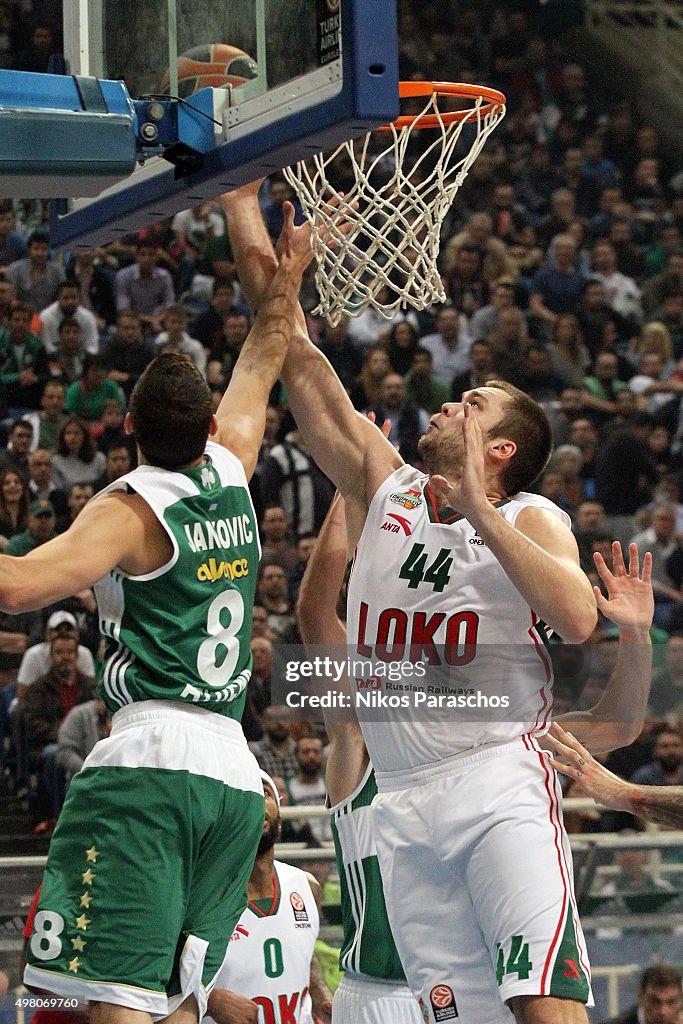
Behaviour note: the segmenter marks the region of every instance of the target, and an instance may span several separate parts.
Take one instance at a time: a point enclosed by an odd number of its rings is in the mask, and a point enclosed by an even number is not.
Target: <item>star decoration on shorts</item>
[[[84,951],[85,947],[87,943],[80,935],[76,937],[71,939],[72,949],[80,952]]]
[[[70,961],[68,966],[70,971],[77,973],[80,966],[80,960],[76,957]]]
[[[89,867],[82,875],[82,883],[85,885],[92,885],[95,875],[95,874]]]
[[[96,863],[99,852],[93,843],[93,846],[85,851],[88,863]]]
[[[85,914],[81,914],[76,920],[76,927],[81,930],[86,931],[91,919],[87,918]]]
[[[80,907],[83,908],[88,909],[93,898],[88,892],[84,892],[80,898]]]

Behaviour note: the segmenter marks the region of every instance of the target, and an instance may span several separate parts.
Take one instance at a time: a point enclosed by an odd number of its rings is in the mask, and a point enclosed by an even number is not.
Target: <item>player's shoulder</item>
[[[571,519],[567,512],[547,498],[539,494],[521,491],[509,497],[505,503],[500,506],[500,510],[506,519],[513,524],[521,513],[526,510],[535,509],[549,513],[571,529]]]

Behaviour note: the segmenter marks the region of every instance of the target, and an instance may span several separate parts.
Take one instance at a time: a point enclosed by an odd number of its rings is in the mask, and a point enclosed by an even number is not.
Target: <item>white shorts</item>
[[[423,1024],[423,1018],[417,1001],[406,984],[379,981],[372,978],[345,973],[334,995],[332,1019],[335,1024]]]
[[[390,925],[411,989],[420,999],[425,1022],[436,1024],[457,1019],[459,1024],[511,1024],[512,1014],[502,1003],[517,995],[547,995],[592,1003],[588,958],[575,904],[570,850],[562,822],[561,793],[556,775],[535,742],[526,737],[422,771],[376,774],[380,792],[373,803],[376,840]]]

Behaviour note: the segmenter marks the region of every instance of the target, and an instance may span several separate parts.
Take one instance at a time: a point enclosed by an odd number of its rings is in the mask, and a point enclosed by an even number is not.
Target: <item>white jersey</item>
[[[406,464],[382,483],[371,503],[355,556],[349,585],[347,626],[352,690],[364,737],[382,790],[382,772],[411,772],[461,755],[485,744],[501,744],[528,734],[542,734],[548,728],[552,699],[552,668],[544,624],[524,600],[469,521],[451,509],[436,509],[428,483],[428,476]],[[521,492],[498,504],[499,512],[513,527],[520,512],[529,506],[547,510],[569,526],[569,516],[540,495]]]
[[[245,996],[260,1005],[258,1024],[306,1024],[311,1020],[309,987],[310,965],[319,928],[319,916],[317,906],[305,872],[288,864],[274,861],[275,893],[270,907],[264,909],[262,900],[258,906],[250,901],[231,936],[225,959],[216,979],[215,987],[229,990]],[[213,1018],[206,1016],[203,1021],[211,1022]]]

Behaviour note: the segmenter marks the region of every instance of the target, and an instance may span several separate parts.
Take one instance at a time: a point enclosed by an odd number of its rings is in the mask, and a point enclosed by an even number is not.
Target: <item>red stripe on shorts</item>
[[[550,777],[548,767],[542,754],[538,750],[538,756],[545,775],[545,787],[549,800],[549,817],[555,833],[554,842],[557,853],[558,863],[564,891],[561,911],[555,932],[545,962],[541,980],[541,995],[547,995],[545,986],[548,973],[551,967],[554,952],[559,940],[560,933],[565,917],[568,895],[568,887],[563,865],[561,850],[561,845],[559,840],[560,832],[557,819],[559,808],[557,800],[553,796],[550,785]],[[555,811],[555,819],[552,815]]]

